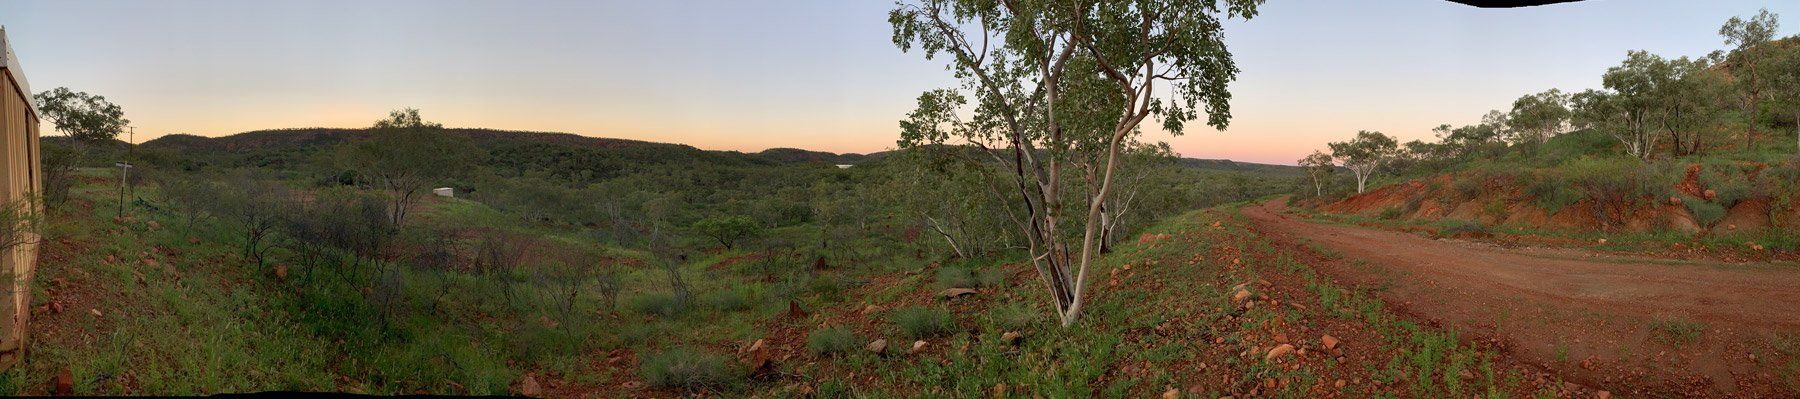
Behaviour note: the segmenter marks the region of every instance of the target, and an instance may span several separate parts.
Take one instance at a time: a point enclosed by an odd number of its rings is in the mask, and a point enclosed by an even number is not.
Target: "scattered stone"
[[[992,390],[992,398],[1003,398],[1007,396],[1008,390],[1008,386],[1004,383],[998,383]]]
[[[190,244],[199,244],[201,240],[196,237],[189,237],[189,240]]]
[[[916,354],[922,352],[927,345],[927,342],[923,340],[916,340],[912,345],[908,351],[908,354]]]
[[[1604,238],[1599,238],[1601,239],[1597,239],[1597,244],[1603,245],[1607,243],[1609,241],[1608,240]]]
[[[966,288],[949,288],[939,293],[947,299],[953,299],[961,297],[974,295],[979,292],[975,290]]]
[[[764,375],[773,370],[775,361],[770,353],[765,340],[763,339],[757,339],[746,351],[750,359],[749,365],[751,365],[752,375]]]
[[[532,397],[538,397],[542,395],[541,387],[534,377],[528,373],[524,375],[519,383],[519,393],[521,396]]]
[[[1342,388],[1346,386],[1348,382],[1342,379],[1339,379],[1335,381],[1334,386],[1337,388]]]
[[[1709,189],[1704,191],[1704,198],[1709,201],[1717,199],[1717,193],[1714,189]]]
[[[160,230],[161,226],[160,223],[154,220],[146,221],[146,227],[150,230]]]
[[[1172,387],[1165,390],[1161,396],[1164,399],[1176,399],[1180,397],[1180,391]]]
[[[881,306],[871,304],[866,306],[861,310],[861,314],[866,315],[875,313],[881,311]]]
[[[1269,351],[1264,359],[1267,361],[1272,361],[1278,358],[1289,354],[1295,351],[1295,347],[1290,344],[1282,344]]]
[[[92,309],[90,309],[90,313],[95,316],[98,317],[103,316],[102,312],[96,308]]]
[[[1672,205],[1682,205],[1682,201],[1679,197],[1675,196],[1670,196],[1668,200],[1669,204]]]
[[[1321,345],[1328,350],[1335,350],[1341,342],[1338,339],[1332,336],[1328,335],[1323,335],[1320,339]]]
[[[1001,337],[1002,342],[1008,345],[1017,345],[1022,339],[1022,334],[1013,331],[1009,331],[1004,333]]]
[[[1596,391],[1595,398],[1598,399],[1610,399],[1611,395],[1609,391],[1604,390]]]
[[[807,316],[807,312],[801,309],[797,301],[790,299],[789,306],[787,313],[788,318],[799,319]]]
[[[57,375],[53,378],[53,394],[60,396],[67,396],[73,394],[73,378],[71,369],[64,368],[59,371]]]
[[[1240,289],[1233,294],[1231,300],[1234,304],[1243,302],[1252,295],[1246,290]]]
[[[278,279],[283,280],[287,279],[288,273],[288,266],[285,264],[277,264],[274,269],[274,274]]]
[[[866,345],[865,349],[877,355],[884,355],[887,347],[887,339],[878,339]]]
[[[1459,377],[1464,380],[1472,380],[1475,376],[1471,371],[1467,370],[1463,370],[1459,373]]]
[[[58,301],[51,301],[48,305],[48,309],[51,313],[55,314],[59,314],[65,311],[65,306],[62,302]]]

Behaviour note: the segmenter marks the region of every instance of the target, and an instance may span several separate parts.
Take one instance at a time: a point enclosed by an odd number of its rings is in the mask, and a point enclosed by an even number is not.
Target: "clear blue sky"
[[[551,131],[690,144],[701,148],[755,151],[771,147],[796,147],[841,152],[867,152],[893,148],[898,122],[921,91],[953,84],[940,64],[893,48],[885,15],[892,2],[874,0],[506,1],[12,1],[0,2],[0,16],[35,90],[64,86],[103,95],[124,107],[141,140],[173,132],[217,136],[271,127],[363,127],[392,109],[410,106],[449,126]],[[1670,56],[1697,56],[1725,46],[1715,32],[1727,18],[1767,7],[1787,18],[1782,36],[1800,29],[1800,2],[1636,0],[1603,0],[1515,10],[1482,10],[1438,0],[1348,1],[1273,0],[1251,21],[1229,23],[1226,37],[1244,72],[1233,86],[1235,118],[1229,131],[1193,130],[1180,138],[1157,134],[1186,156],[1290,164],[1309,151],[1362,130],[1380,130],[1407,139],[1428,137],[1438,123],[1468,123],[1524,94],[1554,87],[1570,90],[1599,86],[1599,74],[1635,48]]]

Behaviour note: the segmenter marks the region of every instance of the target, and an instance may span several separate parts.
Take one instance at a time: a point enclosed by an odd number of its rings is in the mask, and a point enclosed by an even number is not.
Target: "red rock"
[[[922,340],[918,340],[913,343],[911,347],[908,351],[909,354],[916,354],[923,351],[926,346],[927,346],[927,342]]]
[[[542,391],[541,387],[534,377],[531,374],[527,373],[521,379],[519,383],[519,393],[521,396],[534,397],[538,397],[542,395]]]
[[[1173,388],[1169,388],[1160,396],[1164,399],[1176,399],[1180,397],[1180,391]]]
[[[966,288],[949,288],[939,293],[947,299],[952,299],[960,297],[976,295],[978,291]]]
[[[1234,293],[1231,298],[1232,303],[1239,303],[1243,302],[1251,296],[1251,295],[1248,291],[1240,289]]]
[[[750,359],[749,365],[751,365],[752,375],[764,375],[773,370],[775,362],[767,346],[766,341],[762,339],[758,339],[750,347],[747,351]]]
[[[870,352],[879,355],[884,355],[887,347],[887,339],[878,339],[866,345],[865,349]]]
[[[1329,335],[1323,335],[1320,339],[1321,345],[1325,348],[1329,350],[1333,350],[1337,348],[1340,343],[1338,339]]]
[[[1004,333],[1001,338],[1002,342],[1008,345],[1017,345],[1022,338],[1022,334],[1017,332],[1009,331]]]
[[[1265,361],[1272,361],[1283,356],[1293,353],[1295,351],[1295,347],[1290,344],[1282,344],[1270,350],[1265,357]]]
[[[288,275],[288,266],[284,264],[277,264],[274,269],[274,274],[278,279],[285,280]]]
[[[1595,398],[1598,399],[1610,399],[1611,395],[1609,391],[1604,390],[1596,391]]]
[[[73,394],[73,378],[71,369],[64,368],[59,371],[57,375],[53,378],[53,394],[60,396],[67,396]]]

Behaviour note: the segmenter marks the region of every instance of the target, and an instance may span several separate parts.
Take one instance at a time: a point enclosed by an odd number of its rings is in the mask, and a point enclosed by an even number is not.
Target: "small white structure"
[[[448,187],[443,187],[439,188],[432,189],[433,194],[441,197],[454,198],[454,188]]]
[[[840,169],[847,169],[855,165],[851,164],[836,164],[838,165],[834,165]]]

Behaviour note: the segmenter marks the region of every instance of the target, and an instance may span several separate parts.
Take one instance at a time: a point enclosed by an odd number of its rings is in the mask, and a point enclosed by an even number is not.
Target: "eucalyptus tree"
[[[1506,116],[1506,120],[1513,136],[1514,144],[1520,148],[1521,153],[1542,144],[1550,138],[1565,131],[1570,115],[1567,104],[1569,96],[1556,89],[1551,89],[1544,92],[1524,95],[1513,102],[1511,110]]]
[[[1734,46],[1734,58],[1741,60],[1739,64],[1745,72],[1740,81],[1741,85],[1740,108],[1747,123],[1746,146],[1753,149],[1755,138],[1758,134],[1755,126],[1760,109],[1759,102],[1762,96],[1763,83],[1760,78],[1758,68],[1766,46],[1774,37],[1779,28],[1779,16],[1765,9],[1760,9],[1758,14],[1748,19],[1736,16],[1730,18],[1717,32],[1724,38],[1725,44]]]
[[[1023,205],[1014,222],[1024,233],[1029,254],[1053,301],[1062,326],[1073,325],[1081,314],[1089,269],[1098,239],[1101,211],[1113,188],[1113,173],[1121,150],[1132,144],[1144,119],[1157,118],[1165,131],[1180,135],[1186,123],[1205,117],[1206,124],[1223,130],[1230,118],[1227,85],[1239,71],[1223,41],[1222,20],[1253,17],[1262,0],[1148,0],[1131,2],[1085,1],[903,0],[889,13],[894,42],[902,51],[920,50],[927,59],[948,56],[948,68],[962,83],[959,88],[928,91],[919,97],[919,106],[901,122],[903,148],[955,142],[976,147],[1004,168]],[[1080,192],[1081,213],[1072,212],[1062,200],[1065,189]],[[1065,230],[1064,222],[1082,215],[1080,235]],[[1096,155],[1101,161],[1083,174],[1078,163]]]
[[[1334,157],[1342,160],[1343,165],[1352,171],[1357,181],[1357,193],[1365,193],[1367,180],[1383,165],[1392,159],[1398,151],[1398,144],[1396,140],[1378,131],[1359,131],[1355,139],[1345,142],[1338,142],[1328,143]]]
[[[1336,168],[1331,156],[1321,151],[1315,150],[1313,153],[1299,160],[1298,165],[1305,169],[1315,186],[1315,196],[1322,196],[1323,190],[1324,179],[1328,177]],[[1449,126],[1444,124],[1443,129]]]
[[[65,87],[60,87],[35,94],[34,98],[38,106],[38,110],[45,119],[51,120],[57,129],[62,131],[77,142],[93,143],[113,139],[129,124],[129,120],[125,118],[121,107],[106,100],[103,96],[73,91]]]
[[[336,155],[341,166],[365,176],[390,194],[389,210],[393,225],[402,225],[410,209],[428,189],[469,169],[481,156],[481,149],[473,145],[467,138],[446,133],[440,124],[422,120],[417,109],[408,108],[391,112],[390,117],[374,122],[372,136],[340,147]]]

